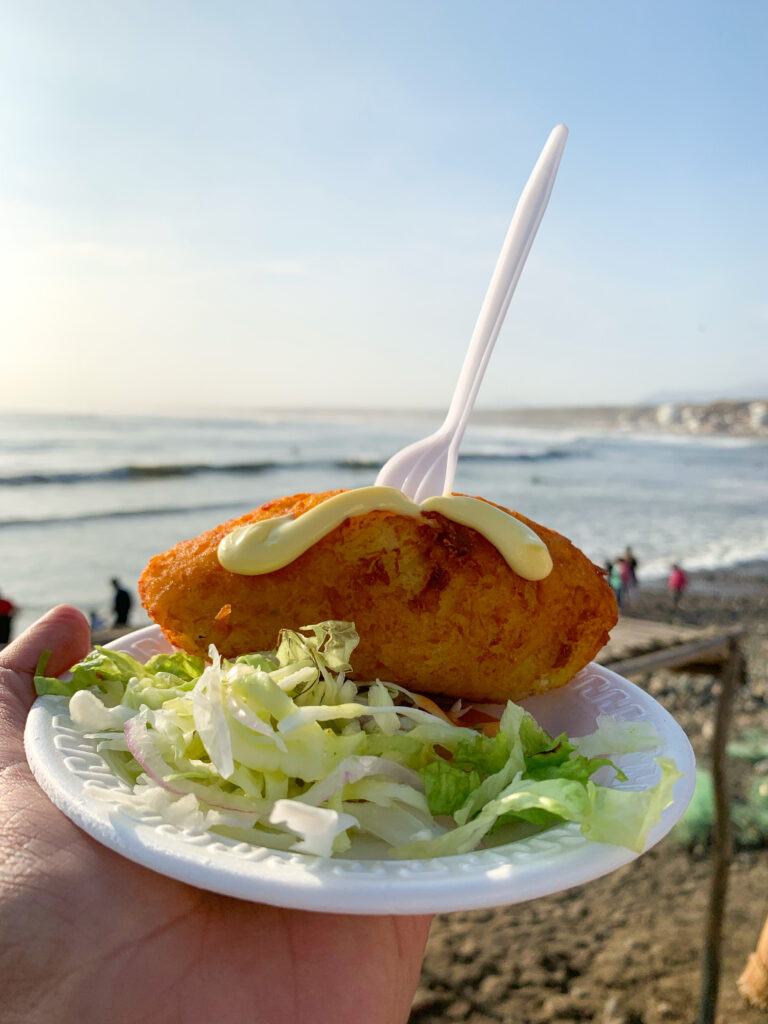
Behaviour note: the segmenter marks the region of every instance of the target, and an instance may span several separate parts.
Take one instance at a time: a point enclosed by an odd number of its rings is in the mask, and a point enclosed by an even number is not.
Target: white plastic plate
[[[89,795],[87,783],[96,782],[102,787],[123,788],[125,784],[113,776],[95,750],[95,744],[73,728],[62,698],[40,697],[30,711],[25,732],[26,755],[36,779],[55,805],[95,839],[135,862],[197,887],[243,899],[313,911],[367,914],[425,914],[512,904],[555,893],[600,877],[632,861],[638,855],[627,849],[586,840],[576,824],[564,824],[530,838],[467,854],[426,860],[392,860],[355,845],[344,858],[324,859],[298,853],[269,850],[206,833],[183,831],[154,816],[132,817]],[[598,714],[653,723],[661,738],[659,750],[614,758],[629,778],[620,787],[638,789],[653,785],[660,773],[654,757],[673,757],[683,775],[675,784],[674,800],[651,832],[646,850],[660,841],[680,817],[691,799],[695,780],[695,761],[687,737],[671,716],[645,692],[627,680],[592,663],[564,688],[526,701],[525,706],[550,734],[584,735],[594,730]],[[157,626],[149,626],[107,645],[145,661],[154,654],[173,650]]]

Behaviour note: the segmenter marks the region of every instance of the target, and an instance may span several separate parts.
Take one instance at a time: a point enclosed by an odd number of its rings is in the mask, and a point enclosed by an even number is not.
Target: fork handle
[[[488,362],[516,286],[549,200],[568,133],[566,125],[560,125],[553,129],[527,182],[516,207],[480,312],[445,421],[443,429],[453,431],[451,443],[452,454],[456,455],[477,395]],[[446,491],[451,490],[452,480],[446,480]]]

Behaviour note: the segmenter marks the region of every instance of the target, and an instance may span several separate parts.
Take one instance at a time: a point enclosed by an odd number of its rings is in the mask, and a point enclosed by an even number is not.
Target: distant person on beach
[[[668,587],[673,599],[673,609],[677,609],[682,594],[688,585],[688,576],[678,564],[673,564],[668,581]]]
[[[630,588],[636,587],[638,582],[637,578],[638,562],[630,546],[627,546],[624,553],[622,560],[626,567],[627,581],[627,586]]]
[[[115,592],[113,606],[114,617],[113,626],[124,626],[129,625],[129,620],[132,603],[132,599],[127,590],[123,588],[119,580],[112,578],[111,583]]]
[[[607,560],[605,567],[609,584],[615,595],[618,607],[621,608],[623,593],[623,583],[620,568],[618,564]]]
[[[18,609],[9,599],[4,597],[0,593],[0,645],[8,643],[11,637],[12,621],[14,615]]]
[[[0,908],[2,1020],[32,1023],[66,1021],[82,1024],[178,1020],[188,1024],[260,1020],[276,1024],[332,1024],[357,1020],[366,1024],[400,1024],[407,1019],[419,977],[430,921],[429,915],[375,916],[289,910],[202,891],[133,863],[96,842],[59,811],[36,784],[24,757],[23,726],[35,696],[32,678],[43,651],[51,652],[45,671],[57,676],[88,654],[91,640],[86,618],[74,608],[63,605],[51,611],[0,653]]]
[[[631,565],[625,557],[620,557],[615,564],[617,567],[621,582],[622,592],[625,596],[633,585],[634,576]]]
[[[93,609],[89,611],[89,624],[92,632],[96,632],[104,629],[105,625],[105,621],[101,615],[97,610]]]

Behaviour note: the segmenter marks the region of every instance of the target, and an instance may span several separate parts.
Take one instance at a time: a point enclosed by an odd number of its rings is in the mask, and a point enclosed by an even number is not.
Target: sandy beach
[[[692,1024],[699,998],[701,955],[711,870],[707,849],[684,850],[672,835],[639,860],[603,879],[558,895],[517,906],[438,917],[433,927],[420,986],[415,999],[410,1024],[464,1021],[473,1024],[553,1024],[587,1020],[600,1024]],[[744,625],[749,681],[737,698],[731,736],[749,727],[768,732],[768,561],[693,575],[674,620],[689,625]],[[738,849],[730,873],[718,1020],[726,1024],[759,1024],[766,1013],[744,1005],[735,983],[756,943],[768,906],[768,849]],[[712,675],[669,671],[655,673],[643,683],[675,716],[691,738],[700,765],[707,765],[718,683]],[[643,585],[642,581],[625,605],[627,615],[670,622],[672,608],[663,584]],[[731,762],[734,788],[745,783],[743,762]]]

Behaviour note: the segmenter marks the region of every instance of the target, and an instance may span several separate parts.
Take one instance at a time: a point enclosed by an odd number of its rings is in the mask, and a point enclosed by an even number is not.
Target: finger
[[[45,671],[49,675],[59,675],[87,654],[90,648],[90,630],[85,616],[73,606],[61,605],[51,610],[0,652],[0,672],[5,692],[9,691],[16,700],[22,702],[25,714],[34,698],[31,680],[41,655],[46,649],[51,652]]]

